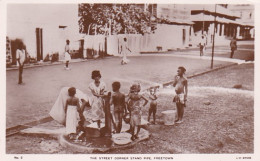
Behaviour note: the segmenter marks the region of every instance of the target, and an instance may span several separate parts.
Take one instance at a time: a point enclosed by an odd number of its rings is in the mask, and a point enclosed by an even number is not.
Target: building
[[[239,17],[237,20],[243,25],[239,26],[237,37],[239,39],[254,39],[255,35],[254,20],[255,17],[254,12],[254,5],[248,4],[238,4],[234,5],[228,5],[228,9],[234,13],[240,16]]]
[[[191,18],[194,23],[193,27],[194,31],[193,43],[194,45],[198,44],[201,37],[201,35],[206,35],[207,39],[207,45],[211,45],[213,41],[214,26],[216,22],[215,43],[217,45],[224,45],[228,44],[230,39],[233,37],[240,39],[247,39],[253,36],[249,35],[249,31],[253,28],[253,23],[245,23],[241,17],[241,13],[235,11],[240,9],[231,5],[225,5],[215,4],[216,5],[207,4],[205,5],[187,5],[191,12]],[[253,17],[251,13],[251,20],[253,20]],[[252,13],[252,8],[250,8]]]
[[[193,23],[190,18],[190,13],[188,9],[187,10],[186,5],[178,4],[158,4],[157,13],[157,17],[159,20],[158,26],[156,32],[155,30],[156,39],[161,39],[161,45],[164,47],[162,48],[168,50],[175,49],[184,48],[189,46],[190,44],[190,37],[192,32],[192,28]]]
[[[176,4],[157,4],[156,7],[156,14],[154,11],[153,14],[157,18],[156,22],[157,20],[156,30],[152,33],[144,35],[144,39],[146,43],[143,47],[141,52],[146,52],[163,51],[174,50],[189,47],[190,43],[190,39],[192,31],[192,26],[193,22],[190,19],[190,13],[188,9],[187,10],[186,5]]]
[[[26,46],[28,53],[31,57],[35,57],[39,61],[44,59],[47,54],[59,53],[60,56],[62,56],[64,52],[64,48],[66,43],[66,39],[69,39],[71,43],[71,49],[79,50],[79,40],[81,36],[79,33],[78,20],[78,8],[77,4],[7,4],[7,35],[10,40],[21,39]],[[11,52],[14,59],[15,57],[15,52]]]

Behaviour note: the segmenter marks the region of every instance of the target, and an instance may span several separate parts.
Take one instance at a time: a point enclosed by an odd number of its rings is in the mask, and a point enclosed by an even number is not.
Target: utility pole
[[[216,12],[217,4],[215,4],[215,13],[214,22],[214,26],[213,39],[212,50],[212,54],[211,65],[211,69],[213,69],[213,65],[214,51],[215,39],[216,25]]]
[[[202,36],[204,33],[204,28],[205,22],[204,18],[205,12],[204,5],[203,7],[203,18],[202,31]]]

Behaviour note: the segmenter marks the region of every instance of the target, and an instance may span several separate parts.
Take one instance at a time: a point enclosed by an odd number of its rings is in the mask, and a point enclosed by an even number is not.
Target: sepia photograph
[[[81,154],[91,160],[177,160],[178,154],[212,154],[213,159],[216,154],[236,154],[229,160],[238,160],[242,159],[255,160],[255,111],[255,44],[256,30],[255,25],[256,9],[255,4],[249,1],[222,4],[214,3],[209,4],[199,3],[179,3],[145,2],[92,2],[50,3],[22,3],[5,1],[6,21],[5,44],[6,59],[5,66],[5,108],[5,136],[4,149],[10,160],[23,160],[29,154]],[[145,157],[139,156],[146,153]]]

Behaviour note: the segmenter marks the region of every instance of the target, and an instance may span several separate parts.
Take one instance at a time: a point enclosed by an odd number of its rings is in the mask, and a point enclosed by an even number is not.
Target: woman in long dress
[[[97,122],[98,129],[99,127],[100,129],[101,119],[105,117],[104,110],[104,100],[103,100],[105,89],[106,91],[106,86],[104,82],[99,80],[101,79],[101,76],[100,71],[96,70],[95,69],[92,73],[92,79],[95,81],[89,84],[89,88],[92,94],[93,94],[91,102],[91,106],[93,118],[94,119],[92,120]]]
[[[131,51],[128,47],[127,42],[127,38],[124,38],[124,40],[121,47],[121,50],[123,57],[121,61],[122,66],[123,65],[126,64],[131,60],[127,59],[127,52],[130,51],[131,53]]]

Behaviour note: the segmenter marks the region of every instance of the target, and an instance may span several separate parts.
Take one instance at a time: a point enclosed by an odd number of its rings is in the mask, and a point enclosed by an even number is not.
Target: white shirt
[[[122,46],[122,52],[127,52],[128,47],[127,46],[127,42],[123,41]]]
[[[16,52],[16,56],[17,62],[19,58],[21,64],[23,64],[25,61],[26,55],[25,54],[25,50],[23,50],[17,49]],[[17,64],[18,65],[19,65],[18,61]]]
[[[206,39],[205,38],[201,38],[200,44],[204,46],[206,45]]]
[[[68,44],[66,44],[65,48],[65,52],[69,52],[70,48]]]

